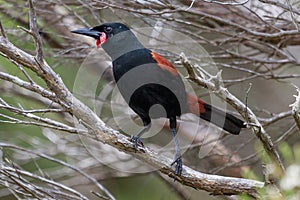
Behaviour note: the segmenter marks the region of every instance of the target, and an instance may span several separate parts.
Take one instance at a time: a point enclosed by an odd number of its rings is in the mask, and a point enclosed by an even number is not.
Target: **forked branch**
[[[163,173],[173,178],[184,185],[186,185],[198,189],[205,190],[216,195],[228,195],[244,193],[252,196],[256,196],[256,189],[264,186],[264,183],[257,181],[247,179],[227,177],[202,173],[185,166],[182,176],[175,176],[174,171],[170,165],[173,161],[169,158],[161,155],[149,148],[145,148],[139,147],[139,151],[135,153],[132,147],[134,145],[130,142],[129,138],[110,128],[88,107],[72,95],[62,80],[52,69],[44,59],[41,47],[41,42],[36,23],[36,18],[32,1],[30,1],[30,31],[36,42],[37,53],[36,57],[29,54],[15,46],[4,37],[0,37],[0,52],[9,59],[36,73],[39,77],[43,79],[53,94],[57,98],[56,102],[66,109],[76,118],[83,122],[91,137],[98,141],[109,145],[121,151],[125,152],[159,170]],[[14,77],[8,77],[13,81]],[[22,85],[20,81],[18,85]],[[51,97],[52,94],[48,93]]]
[[[224,100],[237,110],[246,120],[251,127],[256,136],[257,136],[263,145],[264,148],[268,154],[274,161],[282,172],[283,173],[285,169],[282,161],[270,137],[265,130],[257,118],[253,111],[237,98],[233,95],[225,88],[221,86],[219,76],[213,76],[204,71],[200,66],[191,64],[191,63],[186,57],[183,53],[179,56],[181,57],[181,61],[183,65],[187,70],[189,74],[189,78],[196,83],[208,89]],[[198,71],[199,75],[195,73],[194,69]]]

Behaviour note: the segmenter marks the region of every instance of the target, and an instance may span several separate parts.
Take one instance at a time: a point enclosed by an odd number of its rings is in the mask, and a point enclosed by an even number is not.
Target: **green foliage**
[[[274,181],[274,184],[268,184],[263,188],[258,190],[258,195],[259,199],[268,200],[296,200],[300,199],[300,145],[296,144],[297,145],[292,146],[285,142],[283,142],[278,145],[279,152],[287,165],[285,174],[283,175],[280,174],[273,164],[266,164],[266,168],[271,175]],[[249,170],[242,175],[246,178],[254,179],[258,179],[259,175],[252,170]],[[257,154],[264,163],[267,163],[269,160],[265,153],[261,153],[261,147],[257,144]],[[241,200],[247,200],[252,198],[250,196],[244,195],[240,195],[239,198]],[[266,176],[270,178],[270,175]]]
[[[259,180],[261,179],[254,171],[250,169],[246,169],[246,170],[242,172],[242,176],[245,178],[250,179],[262,181],[263,180]]]
[[[284,158],[287,165],[290,165],[295,162],[294,155],[294,153],[293,153],[295,149],[290,147],[290,145],[288,143],[284,142],[279,144],[279,151],[283,158]]]
[[[119,178],[113,181],[109,181],[105,182],[105,185],[109,186],[114,194],[116,194],[116,198],[118,199],[125,200],[129,200],[133,199],[133,195],[131,194],[134,194],[134,199],[152,200],[156,199],[173,200],[179,199],[176,193],[177,192],[170,192],[169,186],[160,180],[157,176],[149,174],[145,174],[147,175],[134,176],[125,178]]]

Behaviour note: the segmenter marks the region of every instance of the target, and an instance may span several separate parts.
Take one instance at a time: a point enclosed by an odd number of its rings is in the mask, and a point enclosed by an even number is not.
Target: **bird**
[[[112,69],[114,79],[121,94],[129,106],[141,119],[143,123],[143,128],[135,135],[131,137],[134,150],[137,151],[139,145],[143,145],[140,137],[151,128],[151,119],[162,117],[169,119],[169,126],[173,135],[175,146],[175,156],[174,160],[171,164],[172,167],[175,163],[175,175],[181,176],[183,168],[182,158],[177,135],[177,120],[183,113],[192,113],[234,135],[238,135],[242,128],[246,128],[246,123],[233,115],[224,111],[205,102],[186,91],[184,83],[182,79],[174,65],[161,55],[145,47],[127,25],[117,22],[111,22],[88,28],[83,28],[71,31],[73,33],[91,37],[95,39],[97,47],[101,46],[105,52],[109,55],[112,61]],[[151,108],[156,105],[160,105],[161,109],[157,109],[151,113]]]

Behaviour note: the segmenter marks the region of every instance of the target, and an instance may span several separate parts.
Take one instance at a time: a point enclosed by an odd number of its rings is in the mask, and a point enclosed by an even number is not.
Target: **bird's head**
[[[76,30],[71,31],[72,33],[79,34],[91,37],[95,39],[96,41],[96,46],[98,47],[100,46],[113,58],[120,56],[120,54],[123,54],[130,51],[130,50],[134,50],[138,48],[143,48],[143,47],[136,37],[130,30],[127,26],[121,23],[115,22],[111,23],[105,23],[101,25],[90,28],[84,28]]]
[[[84,28],[76,30],[70,31],[77,34],[85,35],[93,38],[96,39],[96,43],[97,47],[98,47],[103,44],[108,40],[118,34],[122,32],[129,31],[129,28],[125,25],[121,23],[106,23],[104,24],[90,28]]]

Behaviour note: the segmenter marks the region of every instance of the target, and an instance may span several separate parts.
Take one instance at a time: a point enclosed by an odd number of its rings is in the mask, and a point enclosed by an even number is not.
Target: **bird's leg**
[[[138,133],[136,136],[131,136],[131,140],[134,144],[134,147],[133,145],[135,152],[136,152],[138,148],[138,145],[144,146],[141,139],[140,138],[144,133],[148,131],[151,126],[150,122],[149,124],[145,124],[147,125],[144,124],[144,126]]]
[[[175,146],[175,151],[176,151],[174,160],[171,165],[172,167],[176,162],[175,169],[175,175],[176,175],[180,176],[182,172],[183,167],[182,166],[182,161],[180,149],[179,143],[177,138],[176,123],[176,119],[170,118],[170,127],[173,135]]]
[[[182,161],[180,149],[178,141],[176,132],[176,128],[172,128],[172,131],[175,145],[175,149],[176,151],[174,160],[171,165],[172,167],[176,162],[175,169],[175,175],[176,175],[180,176],[182,172],[183,167],[182,166]]]

